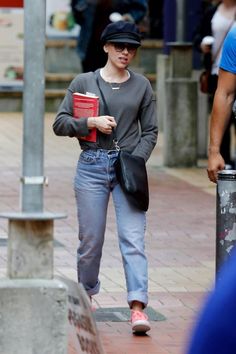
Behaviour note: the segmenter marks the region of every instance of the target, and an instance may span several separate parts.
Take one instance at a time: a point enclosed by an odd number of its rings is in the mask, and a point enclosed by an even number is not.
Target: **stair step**
[[[77,40],[75,39],[47,39],[45,45],[46,48],[58,48],[69,47],[75,49],[77,45]],[[142,45],[141,49],[162,49],[163,47],[163,42],[162,40],[150,39],[143,39],[142,41]]]
[[[72,80],[74,79],[77,74],[73,73],[46,73],[45,76],[46,85],[46,89],[67,89],[67,88]],[[139,69],[141,70],[136,70],[136,71],[141,73],[148,78],[153,88],[154,89],[155,89],[156,75],[155,73],[143,73],[143,70]],[[133,70],[137,69],[139,68],[133,68],[135,69]]]
[[[77,73],[81,72],[81,64],[80,59],[76,50],[77,42],[76,40],[60,39],[56,39],[52,40],[46,40],[46,54],[45,63],[46,71],[49,72],[59,73],[62,72],[70,72]],[[156,55],[162,53],[163,45],[163,41],[159,40],[151,39],[144,39],[140,48],[134,60],[135,65],[144,68],[144,72],[155,72],[156,64]]]
[[[47,39],[45,43],[46,50],[48,48],[60,48],[69,47],[75,49],[77,44],[77,40],[75,39]]]
[[[151,84],[156,82],[156,73],[145,73],[144,76],[146,76],[146,77],[150,82]]]
[[[65,81],[69,81],[73,80],[73,78],[78,74],[72,73],[46,73],[45,76],[46,81],[56,82]]]
[[[75,77],[78,74],[72,73],[47,73],[45,74],[46,82],[59,82],[72,81]],[[154,73],[145,73],[144,75],[151,81],[155,81],[156,77],[156,74]]]
[[[141,49],[163,49],[163,40],[149,39],[144,39],[143,41],[142,39],[142,44]]]
[[[45,79],[46,89],[66,89],[77,74],[75,73],[46,73],[45,75]]]
[[[46,89],[45,92],[45,96],[46,98],[55,97],[61,96],[62,97],[65,95],[66,91],[67,90],[61,89]],[[0,91],[0,98],[22,98],[23,96],[23,92],[21,91]]]
[[[68,84],[72,81],[76,74],[72,73],[46,73],[45,76],[46,81],[45,98],[45,112],[56,112],[61,102],[65,95]],[[0,91],[0,112],[18,112],[22,111],[23,103],[23,91]],[[155,92],[156,74],[150,73],[148,74],[144,74],[149,80]]]
[[[23,107],[23,92],[19,91],[3,91],[5,92],[0,92],[0,111],[3,112],[18,112],[22,111]],[[46,89],[45,92],[45,111],[48,112],[56,112],[67,90],[63,89]]]

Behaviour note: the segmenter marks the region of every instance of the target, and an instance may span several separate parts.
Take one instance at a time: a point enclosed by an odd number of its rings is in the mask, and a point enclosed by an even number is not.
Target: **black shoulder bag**
[[[131,154],[126,151],[120,150],[116,135],[116,132],[114,128],[113,133],[113,140],[115,148],[119,151],[118,157],[115,163],[115,168],[117,179],[122,189],[125,193],[130,203],[140,210],[144,211],[148,211],[149,201],[149,195],[148,180],[145,160],[141,157]],[[99,84],[98,78],[96,77],[97,84],[100,91],[101,95],[104,105],[105,110],[105,114],[111,115],[104,96]]]

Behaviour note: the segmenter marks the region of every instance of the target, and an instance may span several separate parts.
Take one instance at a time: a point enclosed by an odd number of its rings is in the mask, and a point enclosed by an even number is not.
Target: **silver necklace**
[[[119,90],[121,86],[121,83],[109,83],[110,86],[112,90]]]
[[[112,90],[119,90],[123,82],[119,83],[115,83],[115,82],[113,83],[105,80],[104,78],[103,67],[100,71],[100,73],[102,77],[110,86]],[[127,77],[128,75],[127,81],[130,77],[130,74],[128,70],[126,71],[127,73]]]

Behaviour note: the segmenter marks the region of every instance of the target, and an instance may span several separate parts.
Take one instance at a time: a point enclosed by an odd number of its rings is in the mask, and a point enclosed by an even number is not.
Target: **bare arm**
[[[211,116],[210,127],[210,139],[208,161],[208,176],[211,181],[216,183],[218,171],[224,169],[225,164],[223,159],[220,153],[220,147],[225,130],[229,122],[232,110],[233,103],[235,98],[236,86],[236,75],[227,71],[220,69],[217,89],[215,94]]]

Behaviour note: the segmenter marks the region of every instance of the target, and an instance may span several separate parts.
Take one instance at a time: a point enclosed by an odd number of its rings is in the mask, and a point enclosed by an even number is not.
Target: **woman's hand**
[[[88,127],[89,129],[96,128],[103,133],[108,135],[112,133],[112,129],[117,125],[115,121],[114,117],[105,115],[107,116],[89,117],[88,120]]]

